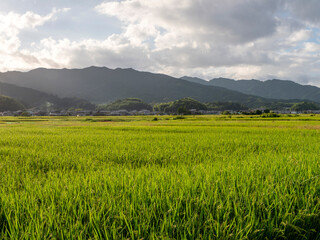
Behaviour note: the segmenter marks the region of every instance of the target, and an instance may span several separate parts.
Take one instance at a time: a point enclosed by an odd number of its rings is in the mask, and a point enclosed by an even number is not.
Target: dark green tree
[[[187,107],[181,106],[180,106],[177,111],[177,114],[182,115],[187,115],[192,113],[187,109],[185,108]]]
[[[107,110],[112,111],[117,110],[121,110],[121,109],[129,111],[138,110],[136,111],[144,110],[148,110],[152,111],[152,106],[144,102],[140,99],[136,98],[127,98],[125,99],[117,100],[117,101],[107,104],[103,105],[99,105],[98,108],[100,110]]]
[[[291,108],[291,110],[298,111],[315,110],[319,110],[320,108],[320,106],[318,104],[311,102],[302,102],[294,104]]]
[[[179,108],[188,110],[188,115],[190,109],[203,110],[207,110],[207,106],[204,104],[194,99],[190,98],[185,98],[178,100],[167,103],[162,103],[154,106],[154,109],[157,111],[169,113],[178,113],[178,110]],[[182,111],[184,110],[179,110]]]

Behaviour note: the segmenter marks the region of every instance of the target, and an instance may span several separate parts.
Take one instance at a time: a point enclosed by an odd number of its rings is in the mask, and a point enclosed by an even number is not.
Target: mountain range
[[[139,98],[148,103],[156,103],[173,101],[181,98],[190,97],[202,102],[237,102],[252,107],[258,107],[267,105],[281,99],[281,103],[290,103],[305,100],[320,102],[320,88],[313,86],[306,86],[295,83],[291,81],[271,80],[263,82],[256,80],[244,80],[236,81],[231,79],[217,78],[207,81],[199,78],[185,77],[179,79],[167,75],[154,73],[137,71],[133,69],[111,69],[104,67],[89,67],[82,69],[47,69],[41,68],[25,72],[20,72],[14,71],[10,72],[0,73],[0,95],[5,95],[18,100],[28,107],[39,106],[49,102],[54,103],[58,106],[65,107],[76,106],[78,107],[93,108],[89,101],[96,104],[106,103],[120,99],[129,98]]]
[[[0,94],[0,112],[7,111],[7,110],[14,111],[20,110],[25,108],[24,107],[21,103],[14,99],[7,96],[1,96]]]
[[[199,78],[185,77],[180,78],[190,82],[201,84],[207,86],[216,86],[225,88],[230,90],[234,90],[246,94],[258,96],[265,98],[276,99],[291,100],[289,99],[302,100],[308,100],[316,102],[320,102],[320,88],[315,86],[305,85],[301,85],[292,81],[286,80],[280,80],[276,79],[264,81],[254,80],[236,80],[224,78],[215,78],[209,81],[204,80]]]
[[[0,96],[4,95],[20,102],[24,107],[28,108],[37,107],[41,107],[46,108],[48,103],[53,104],[54,107],[58,109],[60,108],[64,109],[73,107],[78,108],[89,109],[93,109],[96,107],[86,100],[82,99],[74,98],[60,98],[52,94],[50,94],[29,88],[25,87],[20,87],[13,84],[0,82]]]
[[[63,98],[68,97],[74,97],[88,100],[94,103],[104,103],[120,99],[134,97],[139,98],[147,102],[165,102],[180,99],[186,97],[190,97],[203,102],[222,101],[231,101],[244,103],[251,102],[262,101],[260,97],[252,96],[235,91],[215,86],[205,86],[201,84],[194,83],[162,74],[157,74],[146,72],[141,72],[131,69],[109,69],[105,67],[91,67],[83,69],[37,69],[27,72],[8,72],[0,74],[0,82],[9,83],[21,87],[29,88],[33,89]]]

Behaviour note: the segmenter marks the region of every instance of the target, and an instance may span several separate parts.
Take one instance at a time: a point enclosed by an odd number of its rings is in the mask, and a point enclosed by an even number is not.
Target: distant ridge
[[[264,81],[254,80],[236,80],[224,78],[214,78],[213,80],[207,81],[201,79],[197,79],[198,82],[204,81],[203,85],[210,86],[216,86],[225,88],[231,90],[237,91],[245,94],[254,95],[265,98],[289,100],[294,99],[308,100],[318,102],[320,102],[320,88],[315,86],[307,85],[301,85],[292,81],[286,80],[280,80],[276,79]],[[184,77],[180,78],[187,81],[191,81],[194,79],[189,77]]]
[[[0,95],[0,112],[6,111],[10,111],[23,110],[25,108],[21,103],[16,100],[10,97],[6,96],[4,96]]]
[[[29,88],[16,86],[16,85],[8,83],[1,83],[0,81],[0,94],[8,96],[17,100],[24,104],[24,105],[28,107],[39,106],[46,103],[47,102],[54,102],[58,99],[55,96],[42,92]]]
[[[26,72],[12,72],[0,73],[0,82],[4,82],[14,84],[21,87],[26,87],[60,97],[75,97],[85,99],[95,103],[104,103],[120,99],[134,97],[139,98],[147,102],[166,102],[179,99],[186,97],[190,97],[203,102],[222,101],[230,101],[243,103],[250,102],[258,102],[262,100],[261,98],[226,89],[221,87],[211,86],[205,86],[202,84],[189,82],[184,80],[171,77],[167,75],[144,72],[137,71],[133,69],[111,69],[104,67],[90,67],[82,69],[45,69],[41,68]]]
[[[200,78],[195,77],[191,77],[185,76],[180,79],[186,80],[190,82],[197,83],[205,85],[210,85],[209,82],[209,81],[204,80]]]
[[[4,95],[14,99],[22,103],[25,107],[29,108],[36,107],[43,107],[49,103],[53,104],[57,108],[62,108],[75,107],[87,109],[93,109],[96,107],[87,101],[82,99],[68,98],[60,98],[52,94],[50,94],[33,89],[30,88],[17,86],[13,84],[0,82],[0,95]]]

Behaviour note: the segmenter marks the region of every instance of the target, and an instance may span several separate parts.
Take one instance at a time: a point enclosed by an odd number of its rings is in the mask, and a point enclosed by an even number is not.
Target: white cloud
[[[285,42],[289,45],[292,44],[294,45],[300,42],[306,41],[310,39],[312,36],[312,31],[309,29],[300,29],[291,33],[287,39],[287,42]]]
[[[51,38],[43,39],[36,49],[32,51],[24,50],[23,53],[31,59],[34,64],[45,67],[63,68],[64,67],[85,67],[92,65],[115,67],[121,66],[126,67],[135,67],[141,69],[150,67],[151,61],[147,56],[148,50],[141,46],[133,47],[130,41],[123,37],[118,35],[111,35],[108,39],[101,41],[90,39],[79,41],[71,41],[67,39],[55,40]]]
[[[312,42],[307,42],[305,43],[304,44],[304,50],[307,52],[313,53],[318,55],[319,57],[320,55],[320,44],[319,44]]]
[[[36,14],[32,12],[27,12],[24,14],[19,14],[12,12],[5,14],[0,14],[0,61],[1,65],[0,70],[17,69],[30,68],[29,62],[33,62],[38,63],[38,61],[25,55],[23,51],[20,50],[21,45],[21,41],[19,37],[20,32],[25,30],[36,29],[36,27],[44,25],[46,22],[54,20],[54,19],[58,13],[65,12],[69,9],[61,9],[59,10],[53,9],[52,12],[47,15],[43,16]]]

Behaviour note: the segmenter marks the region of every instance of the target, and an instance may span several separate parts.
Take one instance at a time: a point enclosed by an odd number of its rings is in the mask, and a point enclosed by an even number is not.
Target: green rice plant
[[[81,118],[48,118],[0,118],[0,239],[320,239],[320,187],[319,140],[320,120],[318,116],[301,115],[294,118],[284,117],[274,119],[256,117],[235,116],[230,119],[223,119],[218,116],[189,116],[182,120],[164,120],[152,121],[153,116],[133,117],[109,117],[107,122],[104,117]]]

